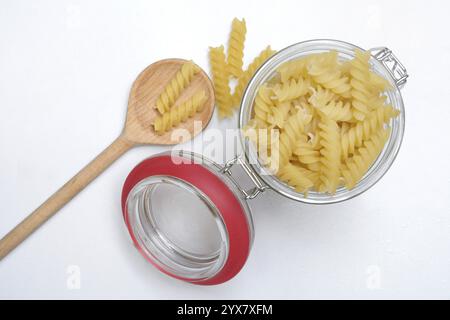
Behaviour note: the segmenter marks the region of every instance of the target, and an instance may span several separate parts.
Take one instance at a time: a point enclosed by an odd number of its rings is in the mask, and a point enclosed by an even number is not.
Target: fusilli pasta
[[[173,127],[177,126],[179,123],[184,122],[190,117],[194,116],[195,113],[201,111],[207,98],[205,92],[202,90],[195,94],[189,99],[185,102],[178,106],[171,108],[171,110],[156,118],[153,125],[154,129],[157,134],[162,134],[166,132]]]
[[[348,155],[354,154],[356,148],[362,146],[364,141],[369,139],[376,131],[384,126],[384,124],[388,123],[390,119],[398,115],[398,111],[394,109],[389,105],[387,106],[379,107],[371,112],[364,120],[353,125],[345,132],[341,136],[342,156],[344,160],[350,156]]]
[[[299,162],[307,166],[316,167],[312,164],[319,164],[321,156],[319,150],[314,144],[313,140],[309,140],[307,135],[304,135],[298,139],[294,149],[294,153],[298,158]]]
[[[350,69],[351,79],[350,83],[352,88],[351,92],[352,100],[353,113],[354,117],[358,120],[363,120],[370,110],[369,103],[370,92],[368,87],[370,70],[369,62],[370,54],[367,52],[363,52],[360,50],[355,50],[355,58],[351,62]]]
[[[341,150],[340,145],[340,141],[339,128],[336,121],[332,120],[323,114],[319,126],[320,143],[322,147],[320,150],[321,157],[320,162],[320,177],[321,183],[318,190],[320,192],[327,192],[334,194],[338,186],[340,174],[340,161],[341,157],[340,154]]]
[[[183,64],[180,69],[169,83],[165,88],[157,100],[155,106],[162,115],[170,109],[177,99],[182,91],[187,87],[196,73],[199,72],[199,68],[191,61],[190,61]]]
[[[364,146],[357,149],[356,154],[352,157],[346,160],[342,168],[342,175],[345,181],[345,185],[348,189],[352,189],[356,184],[365,174],[370,167],[377,158],[383,149],[386,142],[389,137],[390,133],[390,129],[381,128],[379,131],[372,135],[370,139],[364,142]]]
[[[271,107],[269,113],[267,117],[267,122],[271,125],[275,126],[279,128],[283,128],[284,124],[285,123],[290,111],[291,107],[290,103],[288,102],[281,102]]]
[[[264,123],[268,123],[268,116],[270,115],[271,109],[274,103],[270,98],[270,97],[272,93],[272,89],[268,88],[269,87],[262,85],[258,90],[257,95],[255,99],[254,106],[254,117],[260,121]]]
[[[285,83],[292,79],[295,79],[299,77],[306,77],[308,74],[307,66],[310,61],[310,57],[304,57],[289,61],[281,65],[277,70],[277,71],[280,76],[281,83]]]
[[[241,76],[242,72],[244,49],[244,45],[246,34],[246,26],[245,19],[239,20],[237,18],[233,18],[232,27],[230,34],[227,59],[227,64],[230,75],[231,75],[237,78]]]
[[[215,96],[219,114],[220,117],[224,117],[232,115],[232,103],[230,90],[229,85],[228,75],[224,51],[224,46],[213,48],[211,47],[209,52],[214,86],[215,92]]]
[[[302,57],[285,63],[278,67],[277,72],[258,89],[253,105],[252,119],[246,128],[258,129],[259,134],[248,138],[257,145],[260,158],[279,179],[307,196],[310,191],[333,194],[341,187],[353,188],[364,175],[381,152],[390,134],[388,127],[392,118],[397,117],[400,112],[389,105],[385,91],[391,88],[390,82],[372,71],[369,61],[370,54],[366,52],[356,51],[353,60],[339,61],[337,52],[331,51]],[[279,131],[278,142],[270,133],[274,128]],[[262,134],[263,129],[268,130]]]
[[[279,178],[295,188],[296,191],[301,193],[306,192],[314,185],[313,181],[309,177],[308,179],[308,174],[307,169],[288,163],[279,170]]]
[[[232,22],[232,27],[229,37],[227,54],[226,58],[219,48],[223,48],[223,46],[216,48],[210,48],[210,57],[212,73],[216,94],[216,100],[220,118],[232,116],[234,111],[239,105],[246,87],[258,68],[271,56],[276,52],[268,46],[250,63],[244,72],[243,67],[244,46],[246,35],[246,23],[244,19],[240,20],[235,17]],[[230,81],[238,80],[231,96]]]
[[[243,93],[251,78],[259,67],[271,56],[276,52],[270,48],[272,47],[267,46],[252,62],[242,74],[239,78],[238,83],[235,88],[233,95],[233,105],[236,106],[240,103]]]
[[[325,59],[320,59],[323,63],[311,63],[308,67],[308,72],[313,78],[317,83],[337,94],[345,98],[350,98],[350,91],[352,87],[350,86],[348,77],[342,76],[337,60],[337,53],[332,55],[331,55]]]
[[[293,153],[293,151],[296,142],[305,130],[305,126],[311,121],[312,117],[300,110],[289,117],[284,125],[284,130],[280,133],[279,138],[279,142],[278,146],[272,146],[272,151],[270,160],[270,167],[275,173],[281,168],[288,163]]]
[[[329,118],[336,121],[348,121],[352,120],[351,104],[348,102],[338,101],[332,100],[325,105],[323,106],[318,106],[319,110],[322,112]]]
[[[281,102],[295,99],[306,94],[308,91],[310,84],[309,82],[300,77],[300,78],[296,79],[292,79],[288,82],[281,84],[275,86],[273,90],[275,95],[276,99]]]

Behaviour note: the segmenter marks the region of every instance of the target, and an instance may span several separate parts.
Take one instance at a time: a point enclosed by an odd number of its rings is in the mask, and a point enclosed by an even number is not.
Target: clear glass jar
[[[343,187],[339,188],[334,195],[310,191],[307,197],[287,185],[271,174],[259,161],[255,146],[241,135],[241,142],[244,147],[246,159],[261,178],[271,189],[285,196],[298,201],[314,204],[324,204],[340,202],[354,197],[369,189],[387,172],[395,159],[402,142],[405,124],[405,112],[400,89],[405,83],[407,77],[406,70],[388,48],[377,48],[370,50],[372,54],[370,61],[373,71],[387,79],[394,89],[387,92],[387,102],[400,111],[400,115],[390,121],[392,131],[384,149],[381,154],[365,175],[353,189],[349,190]],[[333,50],[337,51],[340,59],[344,61],[352,59],[356,48],[364,50],[352,44],[334,40],[313,40],[295,44],[280,51],[267,61],[256,73],[247,87],[242,100],[238,127],[242,128],[251,119],[253,102],[256,96],[257,90],[261,85],[272,77],[279,66],[288,61],[308,55]]]
[[[175,278],[188,282],[205,285],[219,284],[232,278],[243,266],[249,254],[254,238],[254,231],[251,212],[246,199],[245,191],[241,190],[228,169],[230,166],[223,167],[195,153],[181,150],[161,153],[144,160],[131,171],[124,184],[122,192],[122,208],[125,222],[134,243],[143,256],[161,271]]]
[[[210,285],[223,283],[236,275],[244,265],[252,246],[254,233],[251,211],[247,201],[267,190],[272,190],[294,200],[314,204],[327,204],[346,200],[356,196],[369,189],[385,174],[392,164],[399,150],[403,138],[405,117],[400,89],[406,81],[407,75],[405,69],[388,48],[377,48],[372,50],[371,64],[374,71],[388,80],[394,89],[387,93],[389,103],[401,112],[399,117],[391,120],[392,133],[383,151],[364,177],[351,191],[341,187],[334,195],[310,192],[307,198],[273,176],[260,163],[254,146],[240,135],[244,153],[229,161],[224,167],[197,154],[185,151],[175,151],[158,154],[143,161],[132,170],[125,181],[122,193],[122,208],[125,222],[134,243],[143,256],[161,271],[175,278],[195,284]],[[258,87],[273,76],[276,69],[284,62],[306,55],[335,49],[342,60],[351,59],[357,46],[336,40],[312,40],[293,45],[276,53],[258,70],[250,82],[242,98],[239,121],[240,129],[251,119],[253,103]],[[233,173],[235,169],[242,170],[253,184],[252,188],[244,189]]]

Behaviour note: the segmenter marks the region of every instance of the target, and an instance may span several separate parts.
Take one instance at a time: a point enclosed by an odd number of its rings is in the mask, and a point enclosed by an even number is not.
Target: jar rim
[[[273,175],[260,162],[255,146],[244,137],[242,130],[250,119],[254,100],[259,86],[271,78],[279,66],[286,62],[297,58],[315,53],[336,50],[341,58],[348,60],[354,56],[355,49],[365,50],[360,47],[344,41],[328,39],[315,39],[296,43],[279,51],[269,58],[255,73],[248,84],[242,98],[239,115],[238,124],[241,145],[244,151],[245,159],[257,175],[267,184],[269,188],[284,196],[297,201],[310,204],[328,204],[340,202],[356,197],[369,189],[383,177],[392,165],[398,153],[402,143],[405,126],[405,111],[402,96],[395,80],[391,73],[382,63],[372,56],[370,60],[373,70],[381,75],[391,84],[393,89],[386,92],[392,106],[400,111],[400,115],[391,121],[392,132],[382,152],[366,174],[353,189],[339,188],[334,195],[316,192],[309,192],[308,197],[296,191]]]
[[[215,204],[199,189],[183,180],[172,176],[154,175],[140,181],[131,190],[127,198],[126,203],[128,215],[128,220],[133,229],[134,236],[138,243],[140,248],[149,256],[159,269],[164,269],[168,272],[192,281],[196,281],[208,279],[214,276],[223,266],[228,257],[229,237],[225,224]],[[216,227],[221,240],[220,246],[215,251],[200,254],[183,248],[177,243],[172,240],[161,228],[155,216],[157,214],[153,208],[153,194],[156,188],[164,184],[176,186],[179,192],[187,192],[199,198],[201,202],[205,204],[215,222]]]
[[[201,285],[212,285],[224,282],[235,276],[244,265],[252,246],[254,237],[254,226],[249,206],[241,197],[235,186],[227,180],[227,176],[220,171],[221,167],[214,162],[197,154],[187,151],[175,151],[157,154],[142,161],[130,172],[124,184],[122,192],[122,208],[124,219],[131,237],[141,254],[150,262],[161,271],[177,279]],[[146,217],[155,213],[151,210],[144,210],[145,206],[152,207],[142,201],[142,191],[151,195],[153,191],[149,187],[161,185],[163,183],[171,183],[198,197],[208,208],[212,214],[220,234],[221,244],[218,251],[195,254],[191,251],[186,250],[170,241],[170,237],[158,232],[158,227],[153,223],[143,223],[142,220],[158,220],[153,217]],[[151,201],[148,195],[145,201]]]

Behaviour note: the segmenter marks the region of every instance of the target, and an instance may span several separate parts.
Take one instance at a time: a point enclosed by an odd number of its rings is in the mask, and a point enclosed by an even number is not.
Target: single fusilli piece
[[[351,79],[350,84],[352,88],[351,91],[351,95],[353,99],[352,104],[354,117],[358,120],[362,121],[365,117],[371,110],[370,105],[370,99],[371,93],[368,88],[370,69],[369,61],[370,57],[370,52],[364,52],[360,50],[356,50],[354,59],[350,62],[350,69]]]
[[[321,122],[319,126],[320,144],[322,145],[322,149],[320,151],[321,156],[320,163],[321,161],[320,177],[321,183],[319,186],[319,192],[327,192],[333,194],[335,193],[339,183],[340,174],[341,154],[339,128],[336,121],[332,120],[323,114],[321,117]]]
[[[290,100],[295,99],[306,94],[308,92],[310,84],[309,81],[305,80],[302,77],[297,79],[292,79],[288,82],[275,86],[273,90],[275,94],[276,99],[281,102]]]
[[[280,179],[285,182],[291,186],[295,188],[296,191],[301,193],[306,192],[315,184],[308,177],[308,170],[298,166],[296,166],[290,163],[288,163],[282,167],[277,174]]]
[[[312,105],[317,108],[321,108],[328,104],[330,102],[336,99],[337,99],[336,95],[330,90],[322,88],[321,86],[317,86],[317,88],[311,87],[309,89],[310,93],[311,91],[311,96],[309,97],[308,102]]]
[[[398,110],[396,110],[391,106],[382,106],[384,107],[379,107],[371,112],[362,122],[358,122],[347,130],[341,134],[342,159],[347,159],[351,155],[355,153],[356,148],[362,146],[364,141],[369,139],[372,135],[390,121],[390,119],[398,115]]]
[[[305,131],[305,127],[311,120],[311,116],[301,111],[299,111],[287,119],[282,132],[280,133],[278,146],[272,147],[272,152],[270,162],[270,168],[275,172],[288,163],[293,153],[293,151],[296,142],[299,138]]]
[[[224,51],[224,46],[213,48],[211,46],[209,54],[215,93],[215,98],[218,109],[219,115],[221,117],[226,117],[232,115],[232,103],[227,70]]]
[[[258,92],[254,102],[254,117],[260,121],[266,123],[268,123],[268,115],[270,115],[271,109],[271,108],[274,104],[273,100],[271,100],[272,90],[266,86],[262,85],[258,90]]]
[[[349,79],[341,74],[340,70],[336,68],[329,68],[322,66],[312,64],[308,69],[309,73],[317,83],[337,94],[345,98],[350,98],[350,93],[351,87],[349,83]]]
[[[273,50],[268,46],[257,56],[242,74],[239,78],[238,83],[235,88],[232,98],[233,104],[235,106],[239,105],[242,98],[243,93],[249,82],[251,78],[255,73],[258,68],[271,56],[277,51]]]
[[[387,90],[393,89],[392,88],[392,87],[388,81],[386,79],[375,73],[371,72],[369,76],[369,82],[373,89],[374,88],[376,90],[376,94],[379,94]]]
[[[178,106],[171,108],[171,110],[156,118],[153,124],[155,132],[158,134],[162,134],[181,123],[186,121],[190,117],[194,116],[195,112],[199,112],[202,110],[207,99],[205,92],[203,90],[193,95],[190,99]]]
[[[358,148],[356,154],[352,157],[346,160],[342,168],[342,175],[344,179],[345,185],[348,189],[352,189],[358,182],[366,173],[370,167],[374,162],[382,151],[387,140],[388,140],[390,133],[390,129],[381,129],[373,135],[371,137],[368,141],[365,141],[364,146]]]
[[[293,152],[298,158],[299,162],[311,168],[315,168],[320,162],[321,157],[319,149],[314,145],[315,141],[309,140],[307,135],[305,134],[299,138],[296,143],[295,148]]]
[[[350,121],[352,118],[351,104],[348,102],[338,101],[332,100],[325,105],[323,106],[318,106],[319,110],[322,112],[329,118],[336,121]]]
[[[246,34],[246,26],[245,19],[239,20],[237,18],[233,18],[232,27],[230,35],[228,47],[227,64],[230,75],[231,75],[237,78],[241,76],[242,72],[244,49],[244,45]]]
[[[280,77],[281,82],[284,83],[288,82],[292,79],[297,79],[300,77],[306,78],[309,74],[309,68],[313,65],[319,64],[324,67],[334,67],[337,63],[337,51],[327,52],[318,54],[305,56],[300,58],[283,63],[277,70]]]
[[[277,70],[280,76],[281,83],[286,83],[292,79],[296,79],[300,77],[304,77],[308,75],[307,66],[311,59],[309,55],[308,57],[304,57],[289,61],[281,65]]]
[[[290,103],[288,102],[281,102],[274,106],[270,107],[270,111],[267,117],[267,122],[271,125],[275,126],[279,128],[283,128],[284,124],[285,123],[290,111],[291,107]]]
[[[243,136],[247,138],[249,140],[255,143],[259,146],[258,139],[258,137],[261,133],[260,129],[263,129],[267,131],[271,129],[267,127],[267,123],[263,122],[261,122],[257,119],[252,119],[242,128],[242,132]]]
[[[156,107],[161,114],[163,114],[169,110],[175,102],[181,93],[188,85],[191,81],[195,74],[199,72],[200,69],[191,61],[190,61],[183,64],[180,69],[171,80],[167,86],[166,86],[156,102]]]

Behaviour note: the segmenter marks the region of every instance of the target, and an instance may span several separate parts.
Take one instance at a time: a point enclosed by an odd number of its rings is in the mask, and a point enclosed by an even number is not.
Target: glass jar
[[[237,274],[245,263],[253,243],[254,233],[251,211],[247,201],[267,190],[273,190],[288,198],[305,203],[318,204],[334,203],[352,198],[369,189],[388,171],[398,153],[403,137],[405,121],[404,106],[400,91],[408,76],[406,70],[388,48],[376,48],[371,50],[370,63],[374,71],[389,81],[393,89],[387,92],[388,103],[400,111],[400,115],[390,121],[392,131],[383,151],[365,175],[353,189],[339,188],[334,195],[323,193],[311,192],[306,197],[270,174],[266,168],[260,164],[255,146],[240,134],[240,139],[244,152],[222,166],[197,154],[186,151],[173,151],[152,156],[139,164],[131,171],[124,184],[122,195],[122,208],[125,222],[134,243],[143,256],[161,271],[175,278],[196,284],[211,285],[223,283]],[[295,44],[278,52],[261,66],[250,81],[242,98],[239,120],[239,128],[243,127],[252,116],[252,108],[258,87],[272,77],[279,66],[285,62],[307,55],[333,50],[338,51],[339,59],[346,60],[353,58],[356,46],[345,42],[333,40],[313,40]],[[232,172],[239,167],[254,185],[248,189],[243,188]]]

